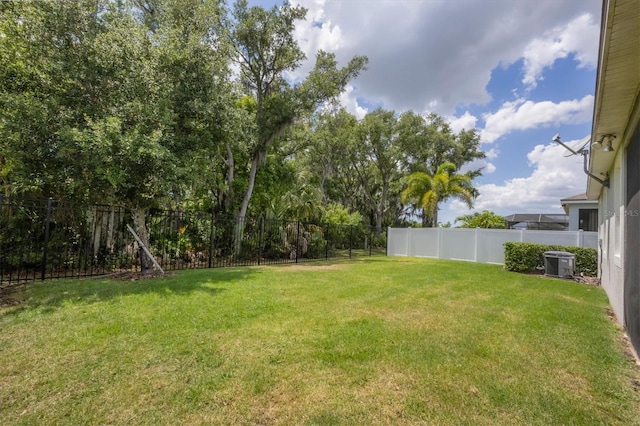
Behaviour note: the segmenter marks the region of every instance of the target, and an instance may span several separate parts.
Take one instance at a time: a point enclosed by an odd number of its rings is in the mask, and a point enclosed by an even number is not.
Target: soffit
[[[611,168],[619,147],[624,146],[633,133],[638,117],[640,86],[640,2],[636,0],[621,0],[613,1],[605,0],[601,30],[601,40],[591,141],[596,141],[606,134],[612,134],[617,137],[613,141],[614,152],[608,153],[592,148],[589,169],[595,175],[604,177]],[[593,199],[599,196],[602,186],[593,179],[588,179],[587,197]]]

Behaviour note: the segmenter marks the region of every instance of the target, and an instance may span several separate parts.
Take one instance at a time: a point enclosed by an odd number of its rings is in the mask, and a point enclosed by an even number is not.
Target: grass
[[[163,279],[128,281],[101,279],[52,281],[21,287],[14,297],[24,298],[22,305],[0,308],[0,424],[296,424],[319,425],[386,424],[640,424],[640,396],[631,383],[638,378],[637,368],[623,353],[621,333],[607,316],[607,301],[602,289],[570,282],[509,273],[494,265],[405,258],[375,258],[342,263],[184,271]]]

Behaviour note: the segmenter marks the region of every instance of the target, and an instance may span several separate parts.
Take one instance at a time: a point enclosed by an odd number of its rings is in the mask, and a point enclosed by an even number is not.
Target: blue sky
[[[560,133],[564,142],[579,147],[589,138],[593,109],[601,8],[601,0],[291,0],[292,5],[300,4],[308,9],[306,22],[297,22],[296,33],[298,42],[310,59],[319,48],[332,52],[344,63],[355,55],[367,55],[370,60],[368,70],[353,81],[341,97],[342,104],[359,118],[377,106],[400,113],[407,110],[423,113],[435,112],[447,118],[455,130],[474,127],[482,134],[482,148],[487,154],[487,160],[468,167],[484,167],[482,176],[473,182],[480,192],[473,211],[490,210],[503,215],[514,213],[562,213],[559,199],[584,192],[587,178],[582,171],[582,158],[566,157],[567,151],[551,142],[553,135]],[[471,212],[461,203],[454,201],[441,206],[440,220],[454,222],[456,217]],[[309,59],[291,78],[302,78],[313,65]],[[249,4],[270,7],[281,2],[254,0]]]

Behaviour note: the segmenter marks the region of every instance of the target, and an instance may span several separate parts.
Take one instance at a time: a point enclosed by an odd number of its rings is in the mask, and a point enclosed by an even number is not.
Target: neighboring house
[[[561,199],[562,207],[569,217],[568,231],[576,231],[580,230],[598,232],[598,204],[597,200],[588,200],[586,194],[584,193]]]
[[[569,224],[568,216],[560,214],[536,214],[514,214],[503,217],[507,222],[509,229],[528,230],[559,230],[564,231],[568,230]]]
[[[588,199],[598,201],[599,213],[599,276],[616,315],[627,331],[636,351],[640,353],[640,0],[604,0],[601,27],[598,66],[591,138],[591,147],[588,168],[591,175],[597,177],[588,179],[586,195]]]

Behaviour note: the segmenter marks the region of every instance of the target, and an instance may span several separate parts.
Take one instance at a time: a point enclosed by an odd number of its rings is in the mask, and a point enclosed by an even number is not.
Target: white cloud
[[[583,172],[583,158],[579,156],[572,156],[566,157],[567,151],[561,146],[554,144],[538,145],[526,155],[530,165],[533,169],[530,176],[506,180],[501,184],[487,184],[481,185],[477,188],[480,194],[475,203],[475,211],[490,210],[503,215],[514,213],[540,213],[559,212],[561,198],[577,194],[585,190],[587,177]],[[450,209],[458,215],[465,214],[469,211],[464,204],[455,201],[449,204]],[[569,145],[580,145],[586,141],[588,137],[581,140],[568,141]]]
[[[492,147],[490,150],[486,151],[485,152],[486,158],[491,159],[495,159],[497,158],[499,154],[499,150],[495,147]]]
[[[359,105],[357,98],[355,97],[354,90],[353,86],[347,85],[344,92],[340,94],[339,98],[340,104],[344,106],[347,110],[347,111],[353,115],[359,120],[363,119],[369,110]]]
[[[578,124],[588,122],[592,116],[594,95],[587,95],[582,98],[555,103],[550,101],[535,102],[528,100],[521,99],[511,102],[505,102],[497,112],[484,114],[485,126],[481,133],[482,142],[490,143],[514,130],[525,130],[553,125],[557,126],[563,124]]]
[[[557,59],[566,58],[572,53],[578,62],[578,67],[595,67],[597,63],[597,52],[599,28],[591,14],[583,14],[564,26],[555,28],[547,33],[541,38],[536,38],[527,45],[524,52],[524,77],[522,82],[530,88],[534,88],[539,80],[543,79],[542,74],[544,69],[552,66]]]
[[[333,24],[331,20],[326,17],[324,12],[325,0],[316,0],[308,4],[303,4],[308,10],[305,21],[300,21],[296,24],[295,35],[301,48],[308,58],[313,58],[318,50],[323,50],[329,52],[334,52],[344,45],[344,42],[340,26]],[[302,3],[293,1],[292,3]]]
[[[463,115],[459,117],[450,117],[449,119],[450,127],[454,133],[458,133],[463,130],[470,130],[476,128],[477,117],[473,116],[467,110]]]
[[[465,173],[472,170],[480,170],[483,175],[494,173],[496,171],[496,167],[493,163],[488,162],[484,159],[476,159],[468,163],[463,164],[460,168],[459,173]]]
[[[298,22],[296,34],[309,59],[297,72],[298,79],[307,74],[313,62],[315,51],[320,48],[336,53],[339,64],[344,64],[355,55],[366,55],[369,59],[368,69],[353,82],[356,96],[371,105],[378,105],[401,112],[410,109],[416,111],[431,110],[445,116],[451,115],[456,107],[473,104],[481,105],[490,101],[492,96],[486,90],[493,69],[500,64],[508,66],[525,57],[529,72],[535,78],[561,54],[572,51],[580,65],[589,67],[597,50],[597,42],[583,38],[600,12],[601,0],[592,0],[482,1],[435,1],[296,0],[292,1],[309,9],[307,22]],[[541,57],[541,50],[548,39],[561,41],[555,56]]]

